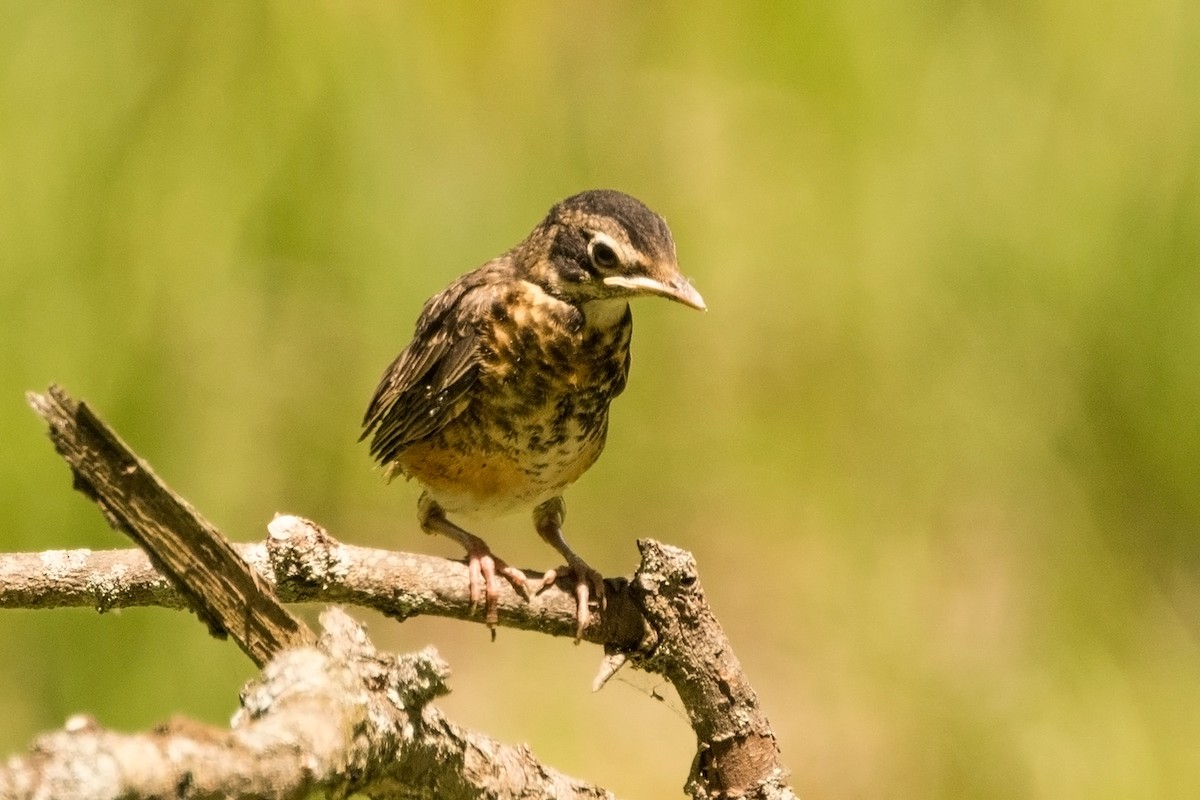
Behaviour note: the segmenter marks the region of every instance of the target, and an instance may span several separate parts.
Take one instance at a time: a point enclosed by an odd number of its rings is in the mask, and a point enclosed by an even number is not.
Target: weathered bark
[[[93,605],[100,610],[131,604],[194,608],[216,633],[231,632],[252,658],[273,657],[272,667],[301,653],[330,655],[328,635],[314,651],[311,634],[274,599],[351,603],[371,607],[400,619],[424,613],[484,621],[466,595],[466,568],[461,562],[342,545],[314,524],[295,517],[276,517],[265,543],[233,546],[172,492],[87,409],[53,386],[49,396],[30,394],[31,405],[50,423],[52,439],[75,471],[76,486],[97,502],[112,524],[130,533],[150,555],[144,560],[133,552],[60,551],[0,556],[0,607],[47,607],[51,605]],[[705,601],[692,555],[652,540],[640,540],[642,562],[632,579],[610,579],[608,607],[585,629],[583,639],[605,646],[600,685],[624,662],[661,675],[676,687],[697,738],[697,750],[685,788],[696,798],[793,798],[770,725],[721,627]],[[436,797],[600,796],[604,793],[564,795],[556,773],[547,794],[531,788],[529,774],[552,775],[523,750],[481,744],[464,738],[461,793],[448,793],[449,777],[438,777]],[[355,790],[345,775],[393,769],[388,775],[411,774],[375,759],[416,758],[420,750],[391,749],[383,732],[356,724],[338,727],[350,741],[327,744],[321,752],[356,753],[367,760],[298,761],[292,765],[307,784],[294,777],[263,797],[293,797],[316,786]],[[501,599],[499,624],[574,637],[574,601],[569,593],[555,588],[528,602],[506,587]],[[494,774],[511,776],[502,791],[467,781],[464,764],[482,757]],[[38,767],[41,749],[0,771],[0,790]],[[429,789],[398,780],[379,796],[410,796]],[[126,755],[166,744],[151,738],[127,737]],[[99,765],[100,754],[85,748],[65,748],[84,758],[75,768]],[[332,693],[362,694],[363,686],[338,677]],[[289,731],[287,721],[277,735],[305,738],[312,731]],[[568,780],[572,792],[601,792]],[[210,734],[227,745],[235,731]],[[186,771],[177,776],[188,785],[198,778]],[[293,755],[302,759],[310,742],[297,746]],[[161,796],[130,790],[126,797]],[[194,567],[198,559],[218,574]],[[41,741],[76,735],[70,730]],[[259,755],[265,770],[275,763]],[[224,598],[213,607],[212,592]],[[367,694],[380,687],[367,681]],[[168,735],[174,728],[143,736]],[[522,756],[510,764],[509,752]],[[151,566],[167,573],[166,582]]]
[[[238,554],[282,602],[327,602],[371,608],[400,620],[423,614],[482,622],[482,611],[471,606],[467,590],[467,567],[461,562],[438,557],[355,546],[339,542],[314,522],[282,514],[268,524],[268,537],[262,542],[232,544]],[[0,608],[92,607],[99,611],[140,606],[188,608],[186,600],[152,565],[143,550],[78,550],[0,554]],[[570,592],[554,587],[527,602],[506,583],[502,587],[499,610],[502,626],[573,638],[575,634],[575,604]],[[645,621],[634,603],[627,579],[608,580],[609,605],[606,614],[595,616],[583,640],[625,650],[635,649],[644,637]]]
[[[260,667],[282,649],[313,643],[312,633],[279,602],[214,526],[167,486],[154,473],[122,440],[83,404],[75,401],[54,385],[44,396],[29,392],[27,400],[48,425],[56,449],[72,468],[76,488],[95,502],[111,525],[134,539],[208,627],[219,639],[231,633],[241,648]]]
[[[340,610],[333,607],[322,614],[324,633],[317,644],[282,651],[242,693],[241,706],[228,731],[179,720],[143,734],[110,732],[84,716],[72,719],[64,730],[39,737],[27,756],[12,758],[0,768],[0,797],[10,800],[128,800],[135,798],[307,798],[320,790],[334,797],[360,793],[376,798],[498,798],[595,800],[614,796],[602,789],[571,779],[539,763],[527,748],[510,746],[450,723],[429,701],[447,692],[448,667],[432,649],[400,657],[376,652],[361,628]]]

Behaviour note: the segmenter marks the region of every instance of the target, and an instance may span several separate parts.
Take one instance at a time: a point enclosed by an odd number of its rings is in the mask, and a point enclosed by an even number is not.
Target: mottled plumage
[[[455,538],[467,549],[473,602],[485,594],[489,622],[495,622],[497,573],[527,591],[524,575],[493,556],[484,541],[446,520],[445,512],[495,514],[532,507],[538,532],[568,560],[567,569],[551,571],[534,590],[539,590],[564,572],[574,573],[579,607],[579,631],[587,623],[589,594],[603,603],[603,580],[567,547],[560,530],[564,508],[560,493],[597,460],[606,439],[609,403],[626,387],[632,321],[628,298],[653,293],[702,309],[701,296],[679,275],[673,240],[664,220],[633,198],[615,191],[600,190],[581,193],[559,203],[520,245],[460,278],[425,304],[411,342],[385,372],[364,416],[364,437],[371,436],[370,451],[391,477],[398,474],[417,480],[425,489],[418,508],[423,529]]]

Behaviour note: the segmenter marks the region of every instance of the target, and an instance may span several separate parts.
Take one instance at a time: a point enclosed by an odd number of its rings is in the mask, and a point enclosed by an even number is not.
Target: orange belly
[[[410,446],[398,460],[399,471],[406,476],[419,482],[444,509],[453,512],[495,515],[530,508],[555,496],[581,476],[597,459],[603,446],[603,437],[598,437],[571,447],[565,446],[535,455],[519,449],[476,449],[455,447],[440,437]]]

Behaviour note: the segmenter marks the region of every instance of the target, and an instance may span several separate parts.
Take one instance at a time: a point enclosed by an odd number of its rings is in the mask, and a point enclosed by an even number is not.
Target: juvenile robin
[[[631,298],[648,295],[664,297],[704,311],[703,298],[679,272],[673,238],[665,221],[634,197],[612,190],[591,190],[564,199],[515,247],[455,281],[425,304],[411,341],[384,373],[364,416],[362,438],[371,437],[370,452],[391,479],[398,474],[417,481],[424,490],[418,501],[418,521],[425,533],[445,535],[465,547],[472,606],[483,602],[488,625],[496,623],[500,577],[529,598],[564,576],[571,576],[577,604],[577,639],[589,621],[589,600],[605,606],[603,578],[568,546],[561,531],[566,509],[561,493],[595,463],[605,443],[610,402],[624,390],[630,364]],[[446,514],[496,515],[532,507],[535,530],[567,563],[534,581],[493,554],[485,541],[451,521]]]

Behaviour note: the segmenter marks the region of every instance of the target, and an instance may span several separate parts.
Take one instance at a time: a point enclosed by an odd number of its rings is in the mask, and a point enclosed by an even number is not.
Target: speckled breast
[[[555,496],[581,476],[597,459],[605,442],[609,403],[623,390],[628,372],[631,319],[628,309],[612,326],[590,327],[578,308],[554,299],[530,284],[522,284],[496,303],[484,332],[480,373],[461,414],[430,438],[409,447],[400,458],[401,471],[418,480],[447,511],[496,514],[528,508]]]

